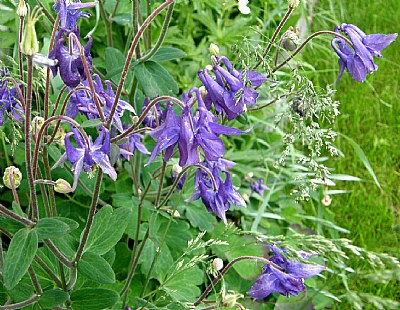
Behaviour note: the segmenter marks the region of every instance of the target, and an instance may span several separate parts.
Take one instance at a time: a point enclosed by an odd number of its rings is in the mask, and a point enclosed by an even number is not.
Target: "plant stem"
[[[46,217],[51,217],[52,215],[52,213],[50,209],[49,204],[48,196],[46,190],[45,184],[41,183],[39,183],[40,188],[43,200],[44,207],[46,212]],[[40,179],[44,178],[42,177],[41,168],[37,169],[38,175]]]
[[[20,206],[19,196],[18,195],[15,185],[13,173],[10,173],[10,183],[14,199],[14,201],[18,204],[16,205]]]
[[[158,51],[165,39],[167,32],[173,13],[175,3],[172,3],[168,8],[160,34],[153,48],[149,51],[142,57],[137,61],[139,62],[144,62],[148,60]]]
[[[139,42],[139,40],[143,33],[150,24],[161,11],[174,2],[174,0],[167,0],[162,4],[149,15],[143,23],[133,39],[130,49],[129,49],[125,64],[123,69],[116,93],[113,105],[110,113],[109,118],[106,124],[106,127],[109,128],[111,124],[114,115],[121,95],[124,84],[126,79],[130,64],[132,62],[133,56],[134,51]]]
[[[24,16],[20,16],[19,33],[19,42],[18,46],[19,62],[20,79],[23,83],[24,82],[24,78],[23,61],[22,46],[22,42],[24,23]]]
[[[44,242],[48,247],[53,254],[58,258],[58,260],[68,267],[72,267],[74,266],[72,262],[66,257],[60,251],[53,243],[50,239],[45,239]]]
[[[167,163],[164,161],[163,160],[162,167],[160,177],[159,184],[156,197],[154,204],[154,207],[157,209],[159,209],[158,203],[159,203],[160,198],[163,186],[163,183],[165,175],[166,167]],[[162,153],[164,153],[163,151]]]
[[[135,189],[136,195],[140,200],[140,192],[138,183],[137,176],[135,172],[135,169],[133,160],[133,156],[130,156],[129,159],[129,161],[131,169],[132,177]]]
[[[34,259],[44,270],[53,280],[57,286],[62,287],[63,287],[62,283],[61,281],[53,271],[47,265],[40,257],[36,255],[34,258]]]
[[[110,20],[106,12],[104,5],[103,0],[99,0],[99,3],[100,9],[103,19],[106,30],[107,36],[107,43],[108,47],[113,47],[112,28],[112,20]]]
[[[257,62],[253,69],[254,70],[261,64],[264,58],[270,51],[274,42],[280,31],[284,25],[287,21],[294,9],[293,7],[289,6],[289,7],[285,14],[283,18],[278,25],[273,34],[273,35],[266,48],[262,55],[261,59]]]
[[[236,263],[243,260],[253,260],[258,261],[269,264],[275,268],[279,270],[283,269],[273,263],[269,260],[261,257],[251,256],[242,256],[237,258],[233,260],[228,264],[226,266],[214,279],[198,299],[194,302],[193,306],[198,306],[202,301],[203,299],[207,297],[210,292],[215,286],[227,271]]]
[[[33,221],[38,221],[39,216],[36,193],[34,182],[34,176],[32,171],[31,152],[31,121],[32,99],[32,87],[33,79],[32,81],[33,69],[33,64],[32,60],[33,56],[27,56],[28,60],[28,68],[27,89],[26,100],[24,129],[25,137],[25,156],[26,166],[28,181],[30,192],[30,204],[32,211]]]
[[[335,31],[329,31],[325,30],[323,31],[319,31],[314,33],[307,38],[291,55],[280,64],[273,69],[272,72],[276,72],[278,70],[286,64],[298,54],[306,45],[306,44],[314,38],[320,35],[327,34],[335,36],[343,39],[352,47],[354,46],[353,45],[351,41],[347,38],[339,33],[333,32]]]
[[[55,20],[43,4],[40,0],[37,0],[37,1],[39,5],[42,9],[42,10],[50,22],[51,24],[55,24]]]
[[[147,49],[149,49],[151,48],[152,40],[152,32],[151,25],[150,25],[147,30]],[[147,16],[151,14],[151,0],[146,0],[146,10]]]
[[[132,19],[133,23],[132,32],[129,39],[132,40],[132,37],[134,33],[136,34],[138,33],[139,17],[139,12],[140,6],[137,0],[132,0]],[[137,59],[140,58],[140,44],[137,44],[136,48],[135,49],[135,55]]]
[[[42,157],[44,165],[45,173],[46,178],[50,180],[52,179],[51,172],[48,155],[48,151],[46,147],[44,147],[42,153]],[[47,186],[49,194],[51,211],[51,216],[55,217],[56,215],[57,217],[57,208],[54,191],[54,187],[50,185],[48,186]]]
[[[97,175],[96,183],[95,183],[92,200],[86,225],[83,233],[82,238],[75,257],[74,261],[75,267],[77,263],[78,263],[82,256],[84,248],[86,244],[92,224],[94,219],[94,215],[95,215],[99,197],[101,184],[103,175],[103,171],[99,168]]]
[[[0,213],[1,213],[10,218],[24,225],[25,226],[32,228],[35,226],[35,222],[34,222],[19,215],[11,211],[1,204],[0,205]]]
[[[35,289],[37,295],[41,295],[42,293],[42,289],[40,285],[35,272],[32,266],[33,265],[29,266],[28,271],[29,274],[33,285]]]
[[[0,306],[0,310],[6,310],[21,309],[27,306],[36,302],[41,297],[38,295],[34,295],[34,296],[24,301],[17,303],[6,305],[4,306]]]

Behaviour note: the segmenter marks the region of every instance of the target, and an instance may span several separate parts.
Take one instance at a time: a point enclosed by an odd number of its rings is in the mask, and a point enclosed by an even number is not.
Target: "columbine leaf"
[[[116,303],[119,297],[118,293],[112,290],[101,288],[84,288],[72,292],[70,299],[73,310],[98,310],[110,308]]]
[[[91,252],[85,252],[82,257],[78,264],[78,270],[81,274],[90,279],[96,282],[104,284],[110,284],[115,283],[115,275],[111,267],[105,259],[99,255]]]
[[[62,221],[55,218],[43,218],[38,221],[36,227],[37,232],[39,240],[40,239],[50,239],[63,237],[64,235],[69,233],[71,231],[70,226]]]

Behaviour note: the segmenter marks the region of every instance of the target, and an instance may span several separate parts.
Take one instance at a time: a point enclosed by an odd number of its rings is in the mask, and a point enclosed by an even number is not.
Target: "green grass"
[[[400,47],[400,38],[382,52],[384,59],[375,59],[380,70],[367,77],[367,82],[359,83],[353,80],[347,71],[337,85],[337,98],[341,103],[340,114],[335,125],[335,130],[352,138],[364,151],[383,189],[378,188],[361,161],[348,142],[343,138],[338,138],[336,144],[346,157],[331,161],[330,166],[334,168],[336,173],[343,173],[361,177],[364,182],[337,182],[337,189],[353,191],[349,194],[334,196],[330,208],[335,212],[337,224],[351,231],[349,238],[357,245],[373,251],[386,252],[399,257],[400,233],[400,105],[398,98],[400,97],[400,57],[398,52]],[[349,1],[321,0],[317,5],[313,31],[329,26],[333,29],[334,23],[322,17],[333,14],[336,21],[355,24],[367,33],[398,33],[398,16],[400,16],[400,2],[396,0],[355,0]],[[339,71],[336,55],[327,56],[326,51],[319,52],[314,49],[308,59],[321,59],[314,65],[320,69],[336,68],[335,72],[319,73],[319,83],[333,83]],[[382,289],[371,284],[360,282],[363,291],[374,293],[382,297],[400,300],[397,283],[390,283]]]

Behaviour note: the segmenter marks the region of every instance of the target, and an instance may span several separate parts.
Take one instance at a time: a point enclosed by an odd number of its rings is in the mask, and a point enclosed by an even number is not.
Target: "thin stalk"
[[[116,0],[116,4],[115,4],[114,8],[109,17],[110,22],[116,14],[118,7],[120,3],[120,0]]]
[[[15,185],[13,173],[10,173],[10,183],[14,199],[14,201],[18,204],[16,205],[20,206],[19,196],[18,195]]]
[[[28,66],[27,89],[26,100],[24,129],[25,139],[25,153],[26,167],[29,187],[30,193],[30,205],[31,207],[33,220],[36,221],[39,219],[39,215],[37,201],[36,192],[34,182],[34,176],[32,171],[31,152],[31,121],[32,99],[32,85],[33,69],[33,65],[32,56],[27,56],[28,60]]]
[[[74,286],[76,282],[77,278],[77,268],[75,267],[70,269],[70,276],[67,286],[67,291],[71,290]]]
[[[24,25],[24,16],[20,16],[19,31],[19,35],[18,42],[19,42],[18,46],[19,62],[20,79],[23,83],[24,81],[24,75],[23,62],[22,45],[22,41]]]
[[[129,161],[131,169],[132,177],[135,189],[136,195],[140,200],[140,192],[138,183],[137,178],[135,171],[134,163],[133,160],[133,156],[130,156]]]
[[[50,180],[52,179],[50,165],[48,155],[48,151],[46,147],[44,147],[42,153],[42,159],[44,164],[45,174],[46,178]],[[57,216],[57,207],[55,198],[54,187],[50,185],[48,186],[47,186],[49,194],[50,201],[51,215],[53,217]]]
[[[314,33],[307,38],[291,55],[280,64],[273,69],[272,72],[275,72],[281,68],[297,55],[306,45],[309,42],[314,38],[320,35],[328,34],[331,35],[344,39],[351,47],[354,47],[351,41],[346,37],[340,34],[333,31],[329,31],[325,30],[323,31],[319,31]]]
[[[160,34],[153,48],[149,51],[142,57],[137,61],[139,62],[144,62],[148,60],[158,51],[165,39],[167,32],[173,13],[175,3],[172,3],[168,8]]]
[[[64,265],[60,262],[59,261],[59,266],[61,278],[61,286],[64,291],[67,291],[67,286],[65,274]]]
[[[0,306],[0,310],[6,310],[21,309],[29,305],[34,303],[39,300],[40,296],[38,295],[34,295],[34,296],[24,301],[17,303],[7,305],[3,306]]]
[[[149,49],[151,48],[152,40],[152,32],[151,25],[150,25],[147,30],[147,48]],[[146,0],[146,10],[147,16],[151,14],[151,0]]]
[[[113,105],[110,113],[109,118],[106,124],[106,127],[109,128],[116,110],[122,91],[128,73],[129,67],[133,58],[133,54],[139,42],[139,40],[143,33],[150,24],[161,11],[174,2],[174,0],[167,0],[162,4],[149,15],[143,23],[133,39],[132,43],[127,55],[126,60],[121,76],[116,93]]]
[[[154,203],[154,207],[157,209],[159,209],[159,208],[158,204],[161,196],[161,194],[163,187],[163,183],[165,175],[166,167],[167,163],[164,161],[163,160],[161,173],[160,175],[159,186],[157,192],[156,198]],[[162,153],[164,153],[163,151]]]
[[[133,39],[132,38],[133,34],[137,34],[138,33],[139,17],[139,4],[137,0],[132,0],[132,19],[133,23],[132,32],[130,35],[130,37],[128,42]],[[140,46],[138,43],[137,46],[135,48],[135,55],[137,59],[140,58]]]
[[[41,295],[43,291],[38,280],[35,272],[32,266],[33,265],[29,266],[28,271],[29,274],[33,285],[35,289],[37,295]]]
[[[107,45],[110,47],[113,47],[112,28],[112,22],[109,18],[106,12],[104,5],[103,0],[99,0],[99,3],[100,9],[106,30],[107,41]]]
[[[128,97],[128,102],[133,106],[136,111],[137,108],[136,103],[135,101],[138,84],[138,80],[137,80],[136,76],[134,76],[132,84],[131,89],[129,92]]]
[[[93,223],[94,215],[95,215],[99,197],[101,184],[103,175],[103,171],[99,168],[97,175],[96,183],[95,183],[92,200],[88,217],[86,225],[83,233],[82,238],[77,251],[74,261],[75,265],[79,262],[82,256],[84,248],[86,244],[91,227]]]
[[[54,245],[52,241],[48,239],[44,240],[44,242],[48,247],[51,252],[58,258],[58,260],[68,267],[72,267],[73,265],[73,263],[60,252],[58,248]]]
[[[43,12],[51,23],[51,24],[55,24],[55,20],[43,4],[40,0],[37,0],[37,1],[39,5],[42,9]]]
[[[148,105],[141,115],[136,123],[132,125],[125,131],[119,135],[111,139],[112,143],[116,142],[126,137],[140,125],[143,121],[146,116],[150,111],[156,104],[157,103],[164,100],[168,100],[178,104],[182,109],[185,107],[184,103],[178,99],[174,97],[168,96],[160,96],[150,101]]]
[[[226,266],[214,279],[202,294],[193,304],[194,306],[198,306],[202,301],[203,299],[207,297],[210,292],[220,280],[227,271],[236,263],[243,260],[253,260],[258,261],[269,264],[275,268],[282,271],[282,268],[281,268],[269,260],[261,257],[251,256],[243,256],[236,258],[233,260],[228,264]]]
[[[25,226],[32,228],[35,226],[35,222],[34,222],[19,215],[11,211],[1,204],[0,205],[0,213],[1,213],[14,220],[24,225]]]
[[[43,200],[43,202],[46,214],[46,217],[51,217],[52,215],[51,209],[50,209],[48,197],[46,189],[45,184],[41,183],[39,184]],[[41,180],[43,178],[40,167],[37,171],[38,172],[38,176]]]
[[[5,77],[4,80],[8,80],[12,82],[16,91],[17,91],[20,102],[23,109],[25,110],[25,99],[20,87],[16,80],[12,77],[8,76],[9,77]],[[3,85],[4,81],[1,85],[2,87]]]
[[[263,53],[261,58],[256,64],[253,69],[254,70],[260,65],[265,57],[270,51],[274,42],[280,31],[284,25],[287,21],[294,9],[294,7],[289,6],[289,7],[285,14],[283,18],[278,25],[274,32],[272,37]]]
[[[61,280],[57,277],[57,275],[53,272],[51,268],[47,266],[47,265],[40,257],[36,255],[34,258],[34,259],[43,269],[53,280],[58,287],[63,287],[62,284]]]
[[[1,271],[3,269],[4,259],[4,253],[2,243],[2,235],[0,231],[0,267]]]

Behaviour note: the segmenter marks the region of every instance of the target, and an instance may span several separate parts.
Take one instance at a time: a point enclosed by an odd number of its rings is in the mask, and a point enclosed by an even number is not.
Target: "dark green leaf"
[[[89,251],[97,254],[102,255],[109,251],[121,238],[124,233],[130,219],[132,210],[129,208],[119,208],[113,211],[113,209],[109,204],[100,209],[96,215],[95,214],[93,225],[90,231],[87,242],[85,247],[85,251]]]
[[[98,310],[110,308],[116,303],[119,297],[118,293],[112,290],[101,288],[84,288],[72,292],[70,299],[73,310]]]
[[[61,290],[58,290],[54,289],[56,290],[52,290],[44,291],[42,294],[40,298],[39,303],[42,308],[53,309],[58,306],[62,306],[67,299],[69,298],[69,294]]]
[[[156,62],[152,61],[147,61],[139,64],[134,67],[134,73],[142,90],[147,97],[153,98],[157,96],[166,95],[173,95],[178,93],[179,88],[176,82],[166,69],[162,66]]]
[[[1,227],[5,230],[10,232],[10,233],[14,234],[19,230],[25,226],[16,221],[12,219],[11,219],[4,215],[0,213],[0,227]]]
[[[72,231],[78,228],[79,227],[79,223],[76,222],[76,221],[69,218],[61,217],[56,217],[56,219],[68,225],[70,230],[71,231]]]
[[[106,69],[107,73],[106,78],[111,80],[116,83],[118,83],[120,79],[123,69],[125,62],[125,57],[121,51],[117,49],[109,47],[107,47],[105,53],[105,59]],[[132,81],[132,73],[128,72],[126,81],[125,83],[125,87],[129,88],[129,86]]]
[[[115,275],[111,267],[105,259],[99,255],[91,252],[85,252],[82,257],[78,264],[78,270],[81,274],[90,279],[96,282],[104,284],[110,284],[115,283]]]
[[[176,273],[170,278],[162,285],[163,290],[167,292],[174,300],[179,301],[193,300],[201,294],[200,289],[196,286],[202,284],[203,280],[203,272],[196,266]]]
[[[164,243],[161,248],[156,262],[153,268],[150,278],[154,278],[160,281],[164,278],[167,273],[169,268],[174,264],[174,261],[170,249]],[[141,269],[143,273],[147,276],[149,272],[158,247],[151,239],[148,239],[144,247],[143,252],[140,258],[140,262],[142,266]]]
[[[186,216],[190,223],[193,227],[196,227],[203,231],[206,230],[206,231],[210,231],[213,229],[213,225],[217,222],[215,216],[207,211],[205,207],[200,206],[192,204],[185,206],[186,213],[185,211]]]
[[[4,260],[3,273],[4,283],[7,288],[11,289],[16,286],[27,271],[34,257],[38,247],[38,238],[36,230],[32,230],[24,228],[16,233],[12,239],[9,246],[7,253]]]
[[[83,128],[96,127],[102,124],[102,121],[99,119],[90,119],[92,120],[87,120],[82,123],[81,126]]]
[[[62,221],[55,218],[41,218],[37,223],[36,228],[39,239],[49,239],[58,238],[62,237],[70,232],[70,226]]]
[[[151,59],[151,60],[156,61],[165,61],[182,58],[186,57],[186,53],[182,50],[177,48],[160,48]]]

